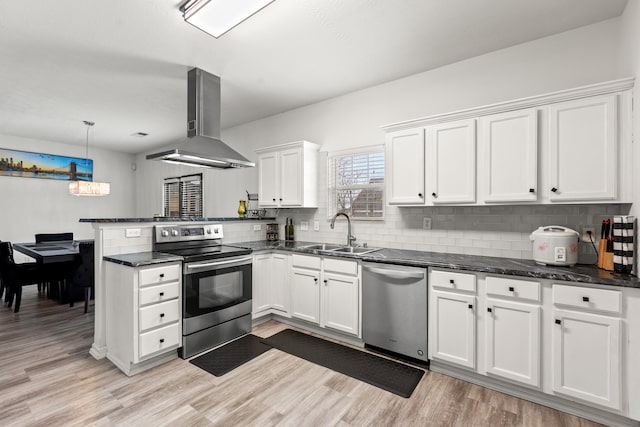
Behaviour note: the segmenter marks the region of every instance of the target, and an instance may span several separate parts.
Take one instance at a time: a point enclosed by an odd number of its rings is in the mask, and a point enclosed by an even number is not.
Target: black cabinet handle
[[[281,198],[279,198],[279,201],[283,201],[283,199]]]
[[[589,297],[582,297],[583,302],[589,302]]]
[[[273,200],[274,203],[276,200],[276,198],[271,199]]]
[[[418,195],[421,199],[423,196],[423,194],[422,193],[418,193]]]
[[[554,187],[550,190],[555,193],[556,192],[559,190],[555,187]]]
[[[511,292],[514,292],[515,291],[514,287],[510,287],[507,289]]]
[[[163,273],[159,275],[160,278],[164,278],[165,274]]]
[[[471,309],[473,309],[473,305],[472,304],[468,304],[468,308]]]
[[[529,191],[531,193],[535,193],[535,189],[534,188],[530,188]]]
[[[164,343],[164,338],[162,338],[158,341],[161,343]]]
[[[314,282],[317,283],[318,282],[318,278],[314,278]]]
[[[160,313],[160,317],[162,318],[166,315],[164,313]]]
[[[161,292],[159,293],[160,297],[164,296],[164,292]]]
[[[492,308],[487,308],[487,311],[491,313],[492,312]]]
[[[455,284],[454,279],[450,279],[449,283],[450,281],[450,284],[454,285]]]
[[[322,281],[326,284],[328,283],[328,280],[327,281],[326,279]]]
[[[432,195],[435,199],[437,196],[438,195],[434,192],[433,191]]]
[[[561,325],[559,324],[561,324],[561,320],[559,319],[555,319],[555,324]]]

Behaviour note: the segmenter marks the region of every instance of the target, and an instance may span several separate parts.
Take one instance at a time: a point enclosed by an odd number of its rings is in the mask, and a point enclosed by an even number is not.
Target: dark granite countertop
[[[168,217],[153,217],[151,218],[81,218],[78,222],[85,223],[138,223],[161,222],[215,222],[238,221],[253,221],[276,220],[276,217],[247,217],[243,218],[237,217],[216,217],[196,218]]]
[[[102,257],[106,261],[115,263],[131,267],[137,267],[158,264],[179,261],[184,259],[180,256],[159,252],[142,252],[140,253],[132,253],[108,256]]]
[[[316,244],[316,242],[274,242],[266,241],[231,243],[231,245],[245,247],[255,251],[266,250],[280,250],[319,255],[328,255],[374,262],[381,262],[393,264],[424,267],[435,267],[470,271],[545,279],[628,287],[640,288],[640,279],[634,276],[627,276],[599,269],[590,265],[577,265],[573,267],[560,267],[540,265],[531,260],[439,253],[384,248],[364,255],[355,255],[343,253],[332,253],[302,248],[308,245]]]

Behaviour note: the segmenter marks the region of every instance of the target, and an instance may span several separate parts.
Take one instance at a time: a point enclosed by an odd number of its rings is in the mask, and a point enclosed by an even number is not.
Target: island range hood
[[[221,168],[255,167],[254,164],[219,139],[220,135],[220,78],[197,68],[193,68],[188,73],[187,92],[188,90],[187,138],[168,147],[163,148],[152,154],[147,154],[146,159],[157,160],[194,166]]]

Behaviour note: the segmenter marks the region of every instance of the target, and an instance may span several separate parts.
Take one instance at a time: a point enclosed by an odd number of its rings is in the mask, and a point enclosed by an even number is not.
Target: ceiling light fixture
[[[102,182],[78,180],[76,174],[76,180],[69,183],[69,194],[77,196],[102,196],[110,194],[110,183]],[[88,165],[89,161],[88,156],[89,134],[89,129],[96,123],[88,121],[84,121],[84,123],[87,127],[86,140],[85,169],[88,172]]]
[[[188,0],[179,7],[186,22],[217,38],[262,9],[275,0]]]

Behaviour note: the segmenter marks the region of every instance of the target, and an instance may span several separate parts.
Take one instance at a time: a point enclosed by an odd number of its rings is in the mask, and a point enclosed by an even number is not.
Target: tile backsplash
[[[357,238],[357,244],[367,243],[371,247],[388,247],[392,248],[525,259],[532,259],[532,246],[529,235],[540,226],[553,225],[565,226],[580,232],[583,226],[592,226],[595,230],[595,244],[600,236],[600,225],[603,219],[628,214],[631,204],[602,204],[598,205],[539,205],[535,206],[411,207],[402,208],[386,206],[385,221],[352,221],[352,232]],[[279,211],[278,222],[283,226],[286,217],[294,218],[296,240],[346,244],[347,223],[343,217],[338,217],[334,230],[330,229],[326,206],[315,209],[289,209]],[[597,259],[591,243],[579,243],[579,263],[593,263]],[[428,230],[423,229],[423,217],[430,217],[432,229]],[[301,231],[301,224],[305,220],[308,224],[308,231]],[[313,231],[314,220],[320,223],[319,231]]]

